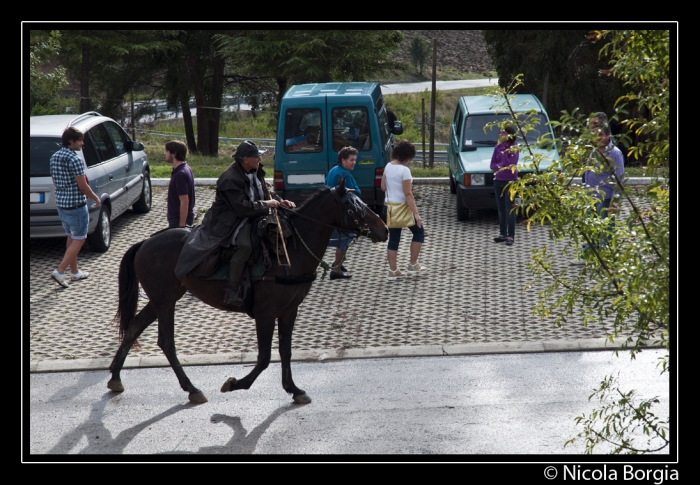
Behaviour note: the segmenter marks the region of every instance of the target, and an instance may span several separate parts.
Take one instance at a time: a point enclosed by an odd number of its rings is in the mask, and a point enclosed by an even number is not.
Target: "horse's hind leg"
[[[189,393],[189,400],[193,403],[204,403],[208,401],[204,394],[191,383],[177,357],[175,348],[174,331],[174,302],[167,311],[158,315],[159,324],[158,339],[158,345],[164,353],[177,377],[182,389]]]
[[[123,392],[124,388],[121,382],[120,373],[128,353],[132,345],[145,329],[158,317],[150,302],[131,320],[125,333],[120,346],[109,368],[111,372],[112,376],[107,386],[110,390],[117,392]]]
[[[258,342],[258,357],[256,365],[248,375],[239,380],[233,377],[229,378],[221,388],[221,392],[229,392],[234,390],[249,389],[257,378],[269,365],[271,357],[271,348],[275,322],[274,315],[270,317],[260,317],[256,318],[256,327]]]
[[[311,399],[306,392],[298,388],[293,381],[291,369],[292,341],[292,334],[295,321],[297,314],[297,308],[279,318],[279,351],[281,360],[282,376],[282,382],[284,390],[292,395],[295,403],[302,404],[310,403]]]

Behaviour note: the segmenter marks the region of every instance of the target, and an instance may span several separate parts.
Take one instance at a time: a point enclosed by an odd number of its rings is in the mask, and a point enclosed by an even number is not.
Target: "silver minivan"
[[[131,206],[135,212],[145,213],[151,209],[151,191],[150,170],[143,144],[132,140],[123,128],[112,119],[93,111],[77,115],[51,115],[30,117],[30,142],[29,146],[30,188],[29,192],[30,238],[57,237],[65,236],[55,203],[55,189],[49,170],[50,157],[62,147],[61,139],[63,131],[70,125],[84,132],[84,147],[76,154],[85,162],[85,171],[88,183],[101,200],[101,206],[94,208],[94,202],[88,199],[89,216],[88,241],[92,249],[99,252],[107,252],[111,243],[111,221],[121,215]]]

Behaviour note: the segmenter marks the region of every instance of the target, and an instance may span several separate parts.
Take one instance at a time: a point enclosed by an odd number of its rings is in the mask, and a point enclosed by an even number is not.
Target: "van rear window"
[[[30,176],[38,177],[41,176],[50,176],[50,160],[51,156],[62,148],[62,142],[60,137],[30,137],[29,157],[30,161]]]
[[[331,115],[333,120],[333,150],[337,152],[344,147],[351,146],[361,151],[371,150],[372,146],[372,140],[370,134],[370,125],[367,107],[357,106],[359,107],[342,107],[334,108]]]
[[[285,115],[285,134],[284,132],[285,144],[284,149],[285,153],[314,153],[323,151],[322,120],[322,114],[320,109],[314,108],[291,108],[286,110]]]

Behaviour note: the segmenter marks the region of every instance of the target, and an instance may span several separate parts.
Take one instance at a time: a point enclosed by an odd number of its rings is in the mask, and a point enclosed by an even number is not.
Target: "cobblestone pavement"
[[[469,221],[459,222],[456,217],[455,198],[446,184],[415,185],[414,191],[428,233],[419,261],[430,269],[423,275],[392,282],[387,281],[386,244],[360,239],[349,248],[345,265],[354,276],[347,280],[317,279],[300,309],[293,338],[293,350],[328,349],[365,349],[393,347],[501,342],[532,342],[602,338],[609,334],[613,325],[573,322],[557,328],[531,314],[541,287],[532,284],[527,264],[532,250],[544,246],[561,256],[561,265],[573,271],[577,267],[568,265],[569,257],[548,239],[546,227],[517,226],[515,244],[511,247],[491,241],[498,232],[497,212],[493,210],[472,211]],[[112,246],[107,253],[95,253],[85,245],[79,256],[80,268],[90,272],[90,277],[63,289],[49,277],[64,253],[65,239],[32,239],[22,250],[27,251],[30,269],[28,326],[30,362],[79,359],[112,359],[118,347],[117,329],[111,324],[117,308],[117,276],[120,260],[130,246],[165,226],[165,199],[167,187],[154,187],[152,211],[138,215],[129,210],[114,222]],[[257,352],[254,321],[243,314],[224,312],[207,306],[194,297],[186,295],[178,303],[176,309],[176,343],[179,356]],[[132,349],[129,356],[163,356],[157,344],[157,324],[152,324],[141,336],[142,349]],[[214,195],[212,186],[196,188],[197,210],[200,214],[210,206]],[[405,229],[399,250],[400,267],[406,267],[411,233]],[[325,261],[333,262],[334,250],[328,249]],[[272,349],[277,352],[276,337]]]

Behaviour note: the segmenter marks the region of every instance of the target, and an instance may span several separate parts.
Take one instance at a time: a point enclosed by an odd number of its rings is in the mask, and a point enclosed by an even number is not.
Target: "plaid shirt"
[[[74,151],[64,146],[50,158],[50,173],[53,179],[56,189],[56,203],[57,207],[64,208],[74,207],[86,201],[85,196],[80,189],[75,179],[76,176],[84,175],[85,171],[83,162]]]

